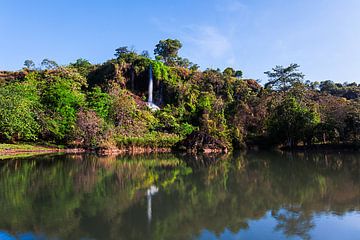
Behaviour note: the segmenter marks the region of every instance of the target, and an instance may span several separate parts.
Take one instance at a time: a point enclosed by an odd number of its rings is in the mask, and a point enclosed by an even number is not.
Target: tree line
[[[193,132],[201,132],[220,140],[230,148],[239,148],[251,145],[268,146],[289,146],[336,143],[357,144],[360,137],[360,115],[359,108],[360,86],[355,83],[335,83],[329,80],[318,82],[305,81],[305,76],[300,70],[300,65],[278,66],[264,73],[268,79],[263,87],[258,81],[244,78],[241,70],[228,67],[222,71],[218,69],[210,69],[200,70],[199,66],[188,59],[178,56],[182,45],[180,41],[175,39],[160,40],[154,50],[155,59],[152,59],[147,51],[139,53],[125,46],[117,48],[113,58],[101,64],[93,64],[84,59],[79,59],[72,63],[62,66],[51,60],[45,58],[38,68],[32,60],[25,60],[23,69],[16,73],[9,72],[0,76],[0,142],[14,142],[23,141],[70,146],[81,146],[91,148],[116,146],[121,147],[131,146],[170,147]],[[152,111],[146,106],[147,95],[148,73],[151,64],[155,81],[154,90],[154,102],[162,108],[158,111]]]

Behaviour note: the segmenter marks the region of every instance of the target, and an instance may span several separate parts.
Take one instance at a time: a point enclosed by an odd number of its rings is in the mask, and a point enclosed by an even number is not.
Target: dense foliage
[[[360,113],[359,109],[360,87],[357,83],[335,83],[329,80],[318,82],[304,81],[304,74],[299,71],[299,65],[293,64],[287,67],[278,66],[267,72],[268,82],[262,87],[256,80],[244,79],[242,71],[229,67],[222,71],[218,69],[207,69],[201,72],[197,65],[177,55],[182,46],[179,40],[168,39],[159,41],[154,50],[156,60],[151,59],[146,51],[140,54],[127,47],[120,47],[115,50],[115,58],[101,64],[92,64],[84,59],[80,59],[64,67],[51,60],[45,58],[37,68],[32,60],[26,60],[24,69],[17,73],[10,72],[0,79],[0,138],[3,142],[26,141],[39,141],[58,144],[73,145],[81,145],[86,147],[133,146],[156,146],[167,147],[188,136],[195,131],[205,133],[219,140],[230,149],[253,145],[273,146],[284,145],[293,147],[299,144],[308,145],[316,143],[357,143],[360,139]],[[146,104],[148,93],[149,69],[151,64],[154,81],[154,102],[161,108],[157,111],[152,111]]]

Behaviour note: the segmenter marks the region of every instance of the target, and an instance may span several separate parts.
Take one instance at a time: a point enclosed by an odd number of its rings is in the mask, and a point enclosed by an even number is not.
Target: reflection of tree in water
[[[128,157],[117,159],[113,157],[101,158],[91,155],[69,155],[67,156],[50,156],[38,161],[30,159],[26,161],[16,160],[1,163],[0,176],[0,229],[5,229],[12,233],[32,231],[36,233],[40,230],[45,231],[47,235],[57,237],[61,236],[67,239],[80,239],[82,233],[78,229],[94,232],[98,230],[111,232],[109,224],[99,225],[99,221],[108,221],[112,219],[114,226],[122,224],[118,216],[126,209],[142,200],[146,193],[146,189],[153,184],[161,184],[174,181],[174,176],[190,173],[184,163],[170,155],[165,155],[157,158],[144,156],[140,157]],[[159,171],[163,165],[166,171]],[[105,236],[96,236],[101,239]],[[112,239],[109,235],[106,239]]]
[[[37,232],[40,228],[48,236],[69,239],[78,239],[84,236],[97,239],[187,239],[200,234],[205,228],[219,236],[226,229],[234,233],[247,229],[249,221],[263,218],[271,209],[278,224],[276,229],[288,236],[298,236],[308,240],[309,230],[313,228],[312,215],[319,213],[335,212],[340,215],[352,210],[360,210],[359,201],[360,197],[359,162],[357,155],[335,155],[317,154],[287,155],[261,152],[256,154],[240,155],[222,159],[212,156],[208,159],[201,156],[192,159],[186,158],[187,165],[172,155],[168,155],[113,158],[115,157],[100,158],[93,156],[78,156],[55,157],[38,161],[10,161],[1,163],[0,178],[0,227],[10,232],[27,231]],[[146,191],[152,185],[159,187],[159,192],[151,198],[151,221],[149,224],[147,212],[148,206]],[[190,160],[196,160],[192,169],[188,167]]]
[[[282,209],[277,212],[273,212],[272,215],[278,222],[275,228],[275,231],[282,231],[285,236],[289,237],[298,236],[305,240],[312,239],[309,233],[315,226],[312,219],[312,216],[305,213],[300,209],[292,208],[287,209]]]

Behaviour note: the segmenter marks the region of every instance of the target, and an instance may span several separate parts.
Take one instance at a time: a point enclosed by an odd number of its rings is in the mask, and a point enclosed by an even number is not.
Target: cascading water
[[[156,105],[153,103],[153,78],[152,69],[152,65],[150,65],[149,70],[149,77],[148,94],[148,104],[147,104],[149,108],[153,111],[159,110],[160,108]]]
[[[149,70],[149,78],[148,93],[149,94],[148,99],[148,103],[151,104],[153,103],[153,80],[152,69],[152,65],[150,65]]]

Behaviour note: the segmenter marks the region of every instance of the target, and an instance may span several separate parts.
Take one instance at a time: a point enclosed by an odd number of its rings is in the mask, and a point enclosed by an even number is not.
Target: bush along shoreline
[[[329,80],[318,82],[305,81],[299,65],[277,66],[265,72],[266,82],[262,84],[255,80],[244,78],[242,71],[228,67],[223,70],[207,68],[201,71],[198,65],[178,55],[182,45],[180,41],[175,39],[160,40],[154,51],[155,60],[145,51],[139,53],[126,47],[120,47],[115,50],[114,58],[100,64],[93,64],[81,58],[72,63],[60,66],[54,60],[44,59],[38,67],[32,60],[26,60],[23,69],[16,72],[0,71],[0,143],[6,144],[21,143],[44,146],[64,146],[67,150],[48,148],[42,151],[95,151],[106,154],[125,152],[157,152],[180,151],[192,153],[217,153],[246,148],[280,148],[288,150],[303,150],[332,148],[357,150],[360,142],[360,86],[356,83],[336,83]],[[13,146],[13,151],[21,151]],[[0,154],[7,150],[0,149]]]

